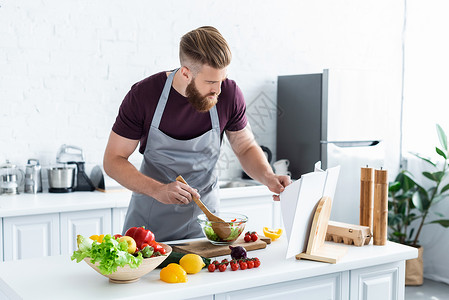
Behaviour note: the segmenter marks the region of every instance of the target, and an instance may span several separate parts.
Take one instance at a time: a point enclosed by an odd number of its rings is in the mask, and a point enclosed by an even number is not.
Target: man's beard
[[[190,104],[198,111],[201,112],[206,112],[210,110],[216,104],[218,100],[218,96],[214,93],[210,93],[205,96],[201,95],[197,88],[196,87],[195,82],[193,79],[188,85],[186,88],[186,95]],[[216,96],[213,98],[207,98],[211,96]]]

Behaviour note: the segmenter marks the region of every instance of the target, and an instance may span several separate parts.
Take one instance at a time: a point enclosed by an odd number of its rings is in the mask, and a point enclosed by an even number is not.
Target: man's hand
[[[186,204],[190,203],[193,199],[192,200],[192,195],[198,199],[201,197],[196,190],[185,184],[177,181],[175,181],[168,184],[162,184],[154,193],[154,198],[160,202],[166,204]]]
[[[280,193],[284,191],[285,187],[292,183],[290,176],[286,175],[275,175],[274,173],[274,176],[270,178],[267,184],[267,187],[276,195],[273,195],[273,200],[278,201],[280,200],[279,195]]]

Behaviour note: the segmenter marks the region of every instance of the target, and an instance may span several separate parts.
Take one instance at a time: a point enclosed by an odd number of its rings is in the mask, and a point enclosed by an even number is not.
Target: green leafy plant
[[[444,215],[431,208],[436,204],[444,200],[449,199],[449,184],[443,186],[442,182],[449,173],[449,167],[448,163],[449,153],[447,141],[447,137],[441,126],[436,124],[437,132],[441,147],[435,147],[436,152],[444,161],[442,165],[432,161],[431,159],[423,157],[416,153],[412,154],[427,163],[429,167],[435,170],[434,172],[425,171],[421,173],[422,177],[429,179],[432,183],[431,187],[426,189],[417,183],[415,176],[406,170],[400,171],[394,182],[390,182],[389,187],[388,219],[389,233],[389,240],[396,242],[413,246],[418,246],[420,234],[424,225],[433,224],[439,224],[445,228],[449,227],[449,219],[444,219]],[[427,221],[431,212],[439,218],[431,221]],[[418,226],[411,226],[413,221]]]

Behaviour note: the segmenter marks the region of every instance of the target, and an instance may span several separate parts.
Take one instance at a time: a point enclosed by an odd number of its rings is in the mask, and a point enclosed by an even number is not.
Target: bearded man
[[[192,197],[200,198],[210,211],[215,213],[219,210],[218,181],[215,166],[219,157],[222,138],[225,133],[245,172],[254,179],[265,185],[275,194],[273,199],[278,200],[278,195],[291,181],[289,177],[275,174],[250,130],[246,116],[246,106],[242,92],[234,81],[227,78],[227,68],[231,61],[231,51],[226,41],[216,28],[209,26],[204,26],[188,32],[181,38],[179,52],[181,68],[155,74],[133,85],[121,104],[118,115],[112,129],[105,152],[103,165],[106,173],[122,185],[134,192],[124,222],[123,234],[131,227],[143,226],[153,232],[158,241],[177,240],[202,236],[201,229],[196,219],[202,210],[192,201]],[[143,160],[139,171],[128,160],[140,142],[139,152],[143,154]],[[189,185],[176,181],[177,175],[182,175]]]

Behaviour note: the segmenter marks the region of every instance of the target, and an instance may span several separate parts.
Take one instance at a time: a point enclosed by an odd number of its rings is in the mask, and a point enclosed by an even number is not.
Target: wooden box
[[[372,235],[370,229],[370,227],[343,223],[341,222],[329,221],[325,239],[326,241],[330,241],[338,243],[343,243],[349,245],[361,246],[369,244]]]

